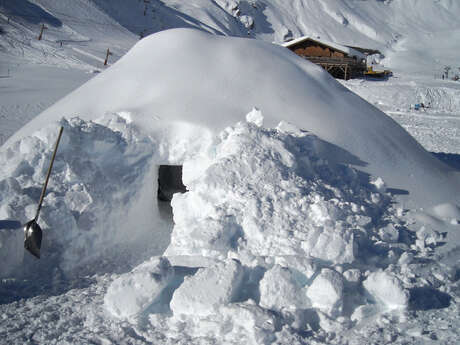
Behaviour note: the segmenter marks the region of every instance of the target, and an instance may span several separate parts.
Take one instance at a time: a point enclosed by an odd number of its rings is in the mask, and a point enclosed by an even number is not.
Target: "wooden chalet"
[[[321,66],[333,76],[336,78],[347,80],[351,78],[362,77],[366,71],[366,56],[359,51],[350,47],[328,42],[321,41],[307,37],[302,37],[283,44],[283,46],[289,49],[298,55],[312,62]]]

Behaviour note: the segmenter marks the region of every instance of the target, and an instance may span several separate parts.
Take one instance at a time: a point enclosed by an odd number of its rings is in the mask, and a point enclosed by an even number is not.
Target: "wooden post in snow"
[[[44,25],[46,24],[42,24],[40,33],[38,37],[38,40],[42,40],[43,33],[45,29],[49,29]]]
[[[151,3],[150,2],[150,0],[144,0],[144,16],[146,16],[147,10],[147,4]]]
[[[109,55],[113,55],[112,54],[109,49],[108,47],[106,55],[106,57],[104,62],[104,66],[106,66],[108,62]]]

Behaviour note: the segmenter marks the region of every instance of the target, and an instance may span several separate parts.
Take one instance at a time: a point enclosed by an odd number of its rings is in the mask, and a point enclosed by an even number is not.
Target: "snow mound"
[[[172,315],[159,312],[150,312],[150,322],[155,329],[181,331],[195,339],[211,337],[217,341],[243,339],[255,344],[274,341],[277,337],[317,328],[333,333],[340,329],[345,330],[381,311],[392,309],[400,311],[409,308],[409,285],[399,278],[403,268],[396,266],[399,259],[401,266],[408,265],[410,239],[387,235],[403,227],[404,221],[397,217],[392,205],[393,200],[381,178],[360,175],[354,168],[333,162],[318,147],[324,144],[320,139],[287,123],[280,124],[277,129],[268,129],[256,125],[264,117],[254,109],[247,117],[248,122],[241,122],[224,130],[214,139],[212,148],[184,161],[183,178],[189,190],[183,194],[174,194],[172,202],[175,223],[169,245],[163,255],[190,268],[185,277],[161,303],[169,305]],[[251,322],[246,325],[242,316]]]
[[[264,42],[249,39],[220,37],[189,29],[174,29],[154,34],[140,41],[121,59],[112,67],[97,76],[38,116],[5,143],[5,147],[51,122],[78,114],[83,120],[95,120],[105,114],[130,113],[133,123],[149,135],[175,123],[189,123],[206,129],[215,134],[241,120],[241,115],[256,106],[264,115],[264,123],[269,127],[274,127],[283,120],[312,133],[345,151],[337,150],[334,155],[339,162],[350,163],[373,175],[382,177],[388,187],[403,193],[409,193],[418,204],[447,202],[457,200],[459,189],[458,177],[428,153],[396,123],[383,113],[342,86],[320,67],[298,57],[285,48]]]
[[[341,165],[333,165],[318,149],[323,143],[319,138],[305,132],[297,136],[275,130],[264,129],[250,123],[240,123],[234,127],[226,129],[222,134],[213,151],[202,154],[197,159],[184,162],[183,178],[187,185],[188,193],[175,195],[172,201],[175,225],[166,255],[210,256],[219,259],[235,256],[251,266],[254,257],[296,255],[313,257],[335,263],[350,263],[355,260],[358,250],[354,230],[363,225],[371,225],[373,220],[377,223],[382,211],[388,206],[389,196],[379,193],[370,183],[362,184],[357,170]],[[203,160],[209,164],[199,177],[188,176]]]

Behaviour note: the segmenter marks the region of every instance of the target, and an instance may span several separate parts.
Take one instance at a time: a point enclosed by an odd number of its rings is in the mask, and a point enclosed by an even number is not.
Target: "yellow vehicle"
[[[392,73],[390,70],[376,71],[374,70],[372,66],[369,66],[364,74],[365,76],[377,78],[384,78],[388,77],[392,75]]]

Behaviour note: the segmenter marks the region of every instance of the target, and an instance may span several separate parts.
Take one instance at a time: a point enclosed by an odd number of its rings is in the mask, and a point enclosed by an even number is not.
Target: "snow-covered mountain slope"
[[[0,40],[3,51],[35,61],[57,64],[62,63],[68,64],[75,60],[96,65],[98,59],[103,59],[105,50],[109,48],[115,53],[114,59],[122,55],[140,37],[161,30],[178,27],[193,27],[217,34],[236,36],[248,36],[268,41],[282,42],[287,39],[308,35],[348,45],[379,49],[386,55],[385,64],[394,68],[433,74],[433,68],[439,68],[456,63],[455,57],[459,42],[450,38],[460,31],[459,17],[460,5],[456,0],[411,0],[407,1],[351,0],[297,0],[293,1],[271,0],[253,0],[249,1],[231,0],[193,0],[184,2],[175,0],[141,2],[137,0],[91,1],[20,0],[3,2],[0,6],[2,34]],[[36,42],[42,22],[49,27],[45,33],[43,42]],[[33,54],[39,50],[44,54]]]
[[[460,83],[455,81],[429,78],[418,78],[408,74],[404,74],[386,81],[355,79],[357,80],[341,81],[341,83],[383,111],[394,119],[401,125],[420,143],[429,151],[434,152],[455,153],[459,152],[460,143],[458,134],[460,129]],[[414,109],[415,104],[423,104],[427,107],[419,111]]]
[[[89,69],[104,61],[106,48],[111,48],[114,60],[125,53],[135,41],[135,36],[129,32],[104,12],[98,9],[92,2],[80,0],[74,1],[34,1],[20,0],[18,1],[5,1],[0,5],[2,34],[0,40],[2,54],[15,56],[21,61],[44,64],[49,64],[62,67],[73,67]],[[40,41],[38,39],[43,23],[46,27]]]

